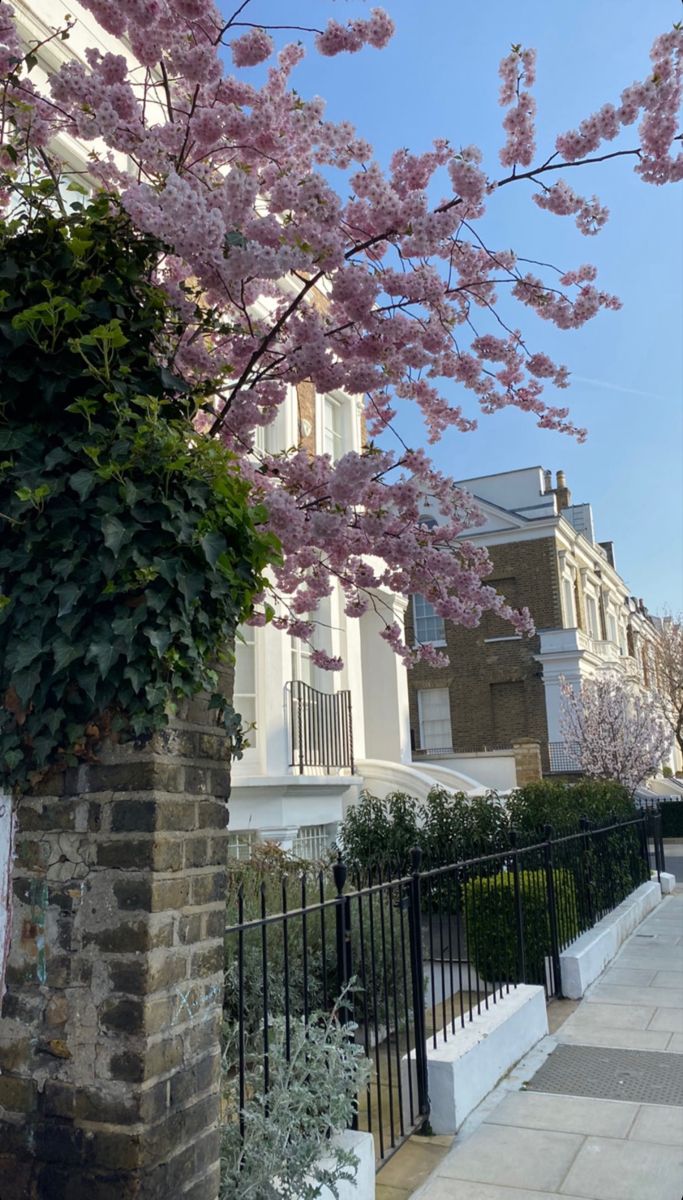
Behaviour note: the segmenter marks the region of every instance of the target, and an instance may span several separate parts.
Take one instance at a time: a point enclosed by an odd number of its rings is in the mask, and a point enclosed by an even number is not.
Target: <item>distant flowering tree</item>
[[[657,637],[654,648],[655,684],[664,718],[670,724],[680,750],[683,754],[683,615],[667,614],[657,622]]]
[[[398,148],[385,172],[350,123],[325,120],[323,100],[301,98],[290,82],[308,39],[323,57],[387,44],[394,26],[381,8],[342,24],[332,18],[321,29],[292,27],[296,40],[277,48],[287,21],[270,30],[251,18],[251,0],[222,13],[211,0],[82,0],[103,28],[122,40],[122,54],[104,53],[94,46],[56,71],[43,95],[29,76],[43,47],[21,45],[8,2],[0,0],[0,196],[9,220],[30,222],[37,198],[25,185],[42,179],[53,203],[67,203],[60,185],[68,175],[55,152],[56,135],[71,135],[90,147],[87,181],[117,197],[136,229],[159,240],[157,276],[177,310],[164,351],[173,374],[214,397],[197,413],[197,430],[219,437],[241,459],[242,471],[269,510],[270,527],[283,545],[283,560],[271,573],[275,604],[265,597],[254,618],[309,641],[315,636],[315,609],[338,579],[351,617],[378,603],[376,589],[424,594],[442,617],[474,627],[485,610],[496,612],[524,632],[532,629],[529,612],[515,613],[485,580],[491,569],[485,550],[457,537],[478,523],[472,500],[435,469],[423,449],[380,450],[373,444],[336,462],[298,448],[279,455],[255,452],[255,431],[272,423],[289,387],[311,380],[321,394],[337,388],[361,397],[370,438],[392,427],[396,400],[417,404],[432,444],[449,428],[472,430],[474,418],[444,396],[444,384],[461,384],[487,414],[512,405],[535,415],[539,426],[585,436],[545,395],[547,387],[566,388],[569,373],[506,321],[498,302],[503,293],[563,330],[575,329],[620,301],[597,284],[594,265],[555,268],[487,243],[477,226],[512,184],[524,184],[540,210],[573,217],[581,234],[596,235],[609,215],[596,197],[581,195],[563,176],[583,164],[623,157],[646,183],[662,184],[683,178],[680,126],[682,27],[656,38],[645,75],[537,156],[534,128],[535,51],[515,45],[500,66],[505,138],[497,173],[476,146],[437,138],[424,154]],[[407,649],[398,625],[388,616],[381,636],[406,660],[444,660],[429,644]],[[432,529],[419,521],[425,496],[442,517]],[[255,87],[244,72],[268,62],[266,81]],[[607,148],[636,121],[639,135],[624,146]],[[315,662],[336,669],[342,663],[315,649]],[[68,23],[52,37],[68,37]]]
[[[591,777],[616,780],[633,792],[644,780],[658,771],[670,749],[671,737],[665,722],[653,707],[651,697],[644,695],[617,672],[605,672],[590,680],[584,680],[578,693],[565,681],[562,685],[561,727],[564,737],[576,755],[582,771]]]

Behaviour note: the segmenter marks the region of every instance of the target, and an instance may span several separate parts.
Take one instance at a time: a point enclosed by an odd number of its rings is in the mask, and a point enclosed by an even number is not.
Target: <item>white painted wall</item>
[[[516,786],[516,767],[514,755],[510,754],[490,752],[484,752],[476,754],[447,756],[436,759],[424,757],[415,759],[415,767],[427,774],[431,774],[438,781],[440,767],[476,779],[481,787],[496,791],[508,791]]]
[[[402,624],[406,602],[399,597],[386,593],[379,593],[377,601],[385,620],[373,610],[368,611],[360,620],[365,746],[365,757],[407,764],[411,763],[410,724],[407,675],[404,665],[379,635],[386,621]]]

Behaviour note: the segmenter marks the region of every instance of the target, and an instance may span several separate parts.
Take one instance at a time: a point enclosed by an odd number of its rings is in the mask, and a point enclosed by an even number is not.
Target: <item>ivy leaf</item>
[[[78,658],[82,657],[82,647],[70,641],[64,640],[60,640],[53,644],[53,653],[55,664],[55,670],[58,672],[63,670]]]
[[[75,582],[69,582],[61,585],[55,589],[55,593],[59,598],[59,602],[58,617],[65,616],[71,612],[75,602],[82,593],[81,589]]]
[[[194,601],[201,592],[204,586],[205,581],[204,576],[197,573],[191,573],[178,576],[177,584],[178,588],[182,593],[188,606]]]
[[[86,469],[82,469],[71,476],[69,480],[70,485],[77,493],[82,501],[86,499],[90,494],[97,481],[94,473]]]
[[[207,559],[211,567],[215,567],[219,557],[227,550],[227,545],[225,537],[221,534],[215,531],[206,534],[201,538],[200,543]]]
[[[105,544],[111,551],[117,558],[122,546],[129,536],[129,532],[126,527],[116,516],[109,515],[103,518],[101,526]]]
[[[154,647],[160,659],[163,656],[170,644],[172,636],[168,630],[161,629],[159,630],[144,630],[150,642]]]
[[[119,657],[121,652],[119,648],[109,640],[107,641],[93,641],[88,648],[86,661],[90,662],[94,661],[97,665],[101,679],[107,678],[113,664]]]
[[[12,681],[12,685],[20,701],[24,707],[27,707],[39,682],[41,673],[41,663],[38,664],[13,676]]]
[[[21,671],[30,665],[42,653],[42,645],[39,638],[36,636],[27,639],[25,642],[17,642],[15,651],[7,654],[7,663],[12,667],[13,671]]]

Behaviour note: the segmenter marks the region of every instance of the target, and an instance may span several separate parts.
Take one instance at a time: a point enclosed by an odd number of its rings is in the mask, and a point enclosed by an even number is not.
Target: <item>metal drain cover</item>
[[[655,1104],[683,1106],[683,1056],[675,1054],[560,1044],[549,1056],[545,1063],[527,1085],[527,1089],[541,1092]]]

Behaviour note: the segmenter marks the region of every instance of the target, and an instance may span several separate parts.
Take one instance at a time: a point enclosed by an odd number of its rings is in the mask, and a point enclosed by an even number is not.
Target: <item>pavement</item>
[[[566,1005],[567,1018],[526,1057],[467,1121],[454,1140],[438,1139],[413,1139],[378,1176],[377,1200],[602,1200],[683,1200],[683,888],[665,899],[628,940],[615,959],[578,1005]],[[425,1183],[424,1164],[431,1161],[432,1170]]]

